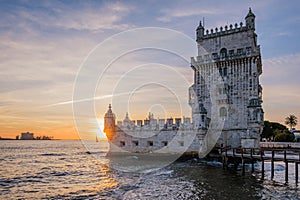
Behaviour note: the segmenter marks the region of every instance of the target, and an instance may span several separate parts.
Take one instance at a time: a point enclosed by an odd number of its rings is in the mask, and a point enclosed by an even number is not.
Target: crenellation
[[[222,36],[232,34],[239,32],[249,31],[245,25],[244,27],[242,22],[240,22],[240,26],[239,28],[237,23],[235,23],[235,27],[234,29],[231,23],[230,25],[230,30],[226,24],[225,29],[225,31],[221,25],[220,29],[219,29],[216,27],[214,32],[214,29],[210,29],[210,32],[208,29],[206,30],[204,35],[202,39],[206,39],[215,37],[220,36]]]
[[[119,129],[120,130],[127,130],[143,131],[150,130],[175,129],[183,127],[188,127],[191,125],[190,118],[186,117],[182,118],[177,118],[173,119],[172,117],[165,119],[155,119],[152,113],[149,113],[150,118],[147,118],[143,120],[130,120],[130,119],[127,112],[126,114],[126,118],[122,121],[118,120],[116,124],[115,123],[115,128]]]

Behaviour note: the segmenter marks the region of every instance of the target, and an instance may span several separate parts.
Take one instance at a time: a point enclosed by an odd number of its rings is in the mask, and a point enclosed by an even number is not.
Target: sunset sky
[[[37,135],[50,135],[57,139],[78,139],[79,137],[74,120],[72,107],[82,102],[73,102],[73,94],[76,77],[85,63],[92,63],[101,67],[102,58],[119,57],[117,49],[123,48],[117,45],[106,47],[107,51],[100,55],[94,54],[104,41],[110,41],[111,36],[133,28],[154,27],[167,28],[180,32],[194,39],[196,28],[203,17],[205,18],[205,28],[208,29],[243,22],[250,6],[256,17],[256,31],[261,49],[263,64],[263,74],[260,79],[263,87],[263,105],[266,120],[284,123],[284,118],[290,114],[294,114],[300,119],[300,36],[300,16],[299,12],[300,2],[296,0],[287,2],[276,0],[252,1],[198,1],[157,1],[153,0],[145,1],[32,1],[28,0],[14,1],[0,1],[0,70],[0,136],[13,138],[23,132],[33,132]],[[149,111],[156,113],[159,118],[167,117],[190,116],[190,109],[187,103],[188,89],[193,80],[193,74],[189,64],[186,60],[172,56],[167,52],[162,52],[145,49],[118,58],[105,73],[102,79],[97,82],[94,99],[86,99],[81,101],[93,101],[95,108],[95,116],[100,123],[100,128],[95,124],[86,125],[86,129],[81,131],[87,134],[87,138],[95,138],[96,134],[102,137],[102,118],[107,109],[109,103],[113,103],[113,109],[118,119],[123,119],[127,110],[132,118],[146,119]],[[149,38],[155,40],[156,35],[149,33]],[[138,36],[131,44],[140,42]],[[185,55],[188,59],[195,55]],[[141,82],[130,82],[134,79]],[[191,50],[197,47],[191,45]],[[159,79],[165,81],[157,83]],[[141,38],[147,36],[146,32]],[[295,128],[300,129],[300,124]],[[129,85],[139,83],[140,85]]]

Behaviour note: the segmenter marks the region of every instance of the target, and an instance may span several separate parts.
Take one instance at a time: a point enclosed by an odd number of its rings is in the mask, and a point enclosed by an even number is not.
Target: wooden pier
[[[300,149],[292,148],[234,148],[229,147],[228,147],[221,148],[223,167],[224,169],[228,168],[228,164],[233,163],[236,167],[240,162],[242,165],[242,175],[245,175],[245,164],[250,162],[251,166],[251,172],[254,173],[254,163],[260,160],[261,164],[261,168],[262,178],[264,178],[265,172],[264,166],[266,161],[271,163],[271,179],[275,178],[274,177],[274,166],[276,162],[285,162],[285,182],[288,183],[288,176],[289,170],[288,163],[295,163],[295,181],[298,185],[298,166],[300,162]]]

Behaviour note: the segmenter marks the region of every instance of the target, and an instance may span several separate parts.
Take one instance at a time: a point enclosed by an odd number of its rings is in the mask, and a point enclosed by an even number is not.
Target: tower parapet
[[[205,29],[200,20],[200,23],[196,30],[197,39],[195,40],[198,42],[204,39],[206,39],[223,36],[233,34],[240,32],[254,31],[255,29],[255,16],[252,12],[250,7],[249,10],[249,11],[246,17],[245,18],[245,26],[243,22],[232,24],[219,27],[220,28],[216,27],[215,29],[209,29],[211,30],[206,29],[205,31]]]

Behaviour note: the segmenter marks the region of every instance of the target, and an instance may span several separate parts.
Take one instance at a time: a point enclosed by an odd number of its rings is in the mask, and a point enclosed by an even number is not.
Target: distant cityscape
[[[16,140],[53,140],[53,136],[38,136],[34,137],[34,133],[28,132],[24,132],[22,133],[20,134],[22,135],[18,135],[15,137],[15,141]],[[0,140],[14,140],[14,139],[10,138],[2,138],[0,135]]]

